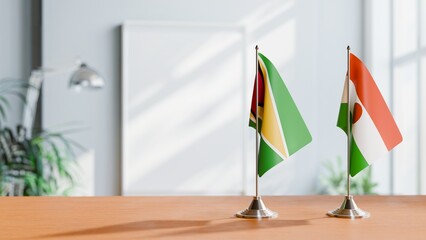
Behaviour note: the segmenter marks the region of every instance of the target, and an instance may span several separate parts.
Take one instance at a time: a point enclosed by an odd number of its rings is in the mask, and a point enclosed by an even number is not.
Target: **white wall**
[[[390,153],[373,165],[373,176],[379,184],[377,191],[381,194],[409,195],[426,193],[426,166],[423,162],[426,145],[426,130],[422,127],[426,114],[425,108],[426,100],[421,93],[426,91],[425,79],[426,75],[426,54],[421,48],[426,46],[420,44],[425,41],[426,37],[421,34],[425,32],[420,27],[426,28],[425,19],[421,17],[424,12],[426,5],[424,1],[396,1],[379,0],[366,2],[366,17],[369,24],[365,34],[366,42],[366,56],[371,72],[391,110],[403,137],[403,141]],[[423,9],[419,8],[416,3],[422,4]],[[391,17],[395,21],[390,21]]]
[[[344,166],[346,167],[346,136],[341,129],[336,128],[338,110],[343,90],[344,79],[346,73],[347,59],[346,47],[350,45],[351,51],[362,59],[364,54],[363,33],[363,22],[364,18],[363,7],[363,1],[330,1],[324,0],[319,6],[317,51],[315,56],[317,69],[317,95],[315,99],[316,107],[315,124],[317,124],[318,134],[316,138],[318,142],[318,155],[315,157],[320,161],[336,161],[338,156],[342,158]]]
[[[95,159],[93,171],[96,195],[114,195],[120,193],[120,83],[121,74],[120,65],[120,25],[126,20],[175,21],[188,21],[242,24],[247,26],[250,40],[249,46],[260,45],[263,52],[271,59],[281,72],[313,136],[313,142],[289,160],[274,168],[261,179],[261,194],[313,194],[317,183],[321,162],[328,159],[334,159],[345,152],[345,136],[335,126],[346,67],[346,45],[350,44],[353,50],[362,58],[362,1],[355,0],[345,1],[334,0],[266,1],[257,0],[243,1],[205,1],[185,0],[173,1],[123,0],[73,0],[44,0],[43,5],[43,61],[46,66],[61,66],[73,63],[74,58],[79,56],[97,69],[106,78],[106,88],[98,92],[82,92],[78,94],[66,90],[68,80],[66,74],[44,82],[43,111],[44,127],[50,127],[72,121],[84,122],[90,129],[74,135],[75,139],[93,152]],[[255,76],[250,71],[248,76]]]
[[[30,1],[26,0],[0,0],[0,79],[6,78],[21,79],[28,79],[31,69],[31,34],[30,30],[31,26],[31,16]],[[7,125],[14,128],[15,124],[20,123],[22,111],[22,102],[21,102],[15,98],[10,98],[12,103],[11,108],[8,114],[8,118]]]

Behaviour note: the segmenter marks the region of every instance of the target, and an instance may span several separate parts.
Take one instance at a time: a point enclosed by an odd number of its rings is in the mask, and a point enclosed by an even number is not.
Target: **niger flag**
[[[260,134],[258,173],[261,176],[270,169],[280,162],[287,158],[307,144],[311,142],[312,138],[301,115],[296,106],[287,88],[275,67],[265,56],[259,53],[258,60],[258,91],[259,95],[257,104],[256,102],[256,81],[254,86],[250,118],[250,126],[256,128],[256,115],[257,111],[259,121],[258,126]]]
[[[368,70],[361,61],[361,60],[351,53],[350,56],[350,67],[349,80],[346,76],[345,87],[339,113],[337,125],[339,127],[347,133],[348,125],[348,106],[350,106],[350,120],[352,136],[350,148],[350,175],[354,176],[384,154],[388,152],[402,141],[402,136],[382,96],[377,86]],[[349,103],[346,90],[347,84],[349,84]]]

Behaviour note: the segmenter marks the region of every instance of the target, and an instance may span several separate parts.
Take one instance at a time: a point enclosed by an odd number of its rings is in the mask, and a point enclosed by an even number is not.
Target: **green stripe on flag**
[[[269,78],[270,84],[281,124],[283,130],[288,151],[290,156],[291,155],[312,141],[311,135],[296,105],[283,81],[274,65],[263,55],[260,52],[259,55],[262,59],[267,69]]]
[[[365,168],[369,166],[368,162],[367,162],[362,154],[359,149],[355,141],[352,136],[351,147],[350,167],[350,175],[353,177]]]
[[[347,116],[348,110],[348,103],[341,103],[340,106],[340,108],[338,116],[337,126],[340,128],[347,134],[347,122],[348,114]]]
[[[261,137],[259,153],[258,173],[260,177],[270,169],[282,161],[283,161],[282,157],[281,157],[272,149],[270,147]]]
[[[350,174],[352,177],[354,176],[365,168],[369,166],[368,162],[365,159],[358,147],[352,136],[351,148],[350,165]],[[347,130],[348,124],[347,125],[348,113],[348,104],[346,103],[341,103],[338,117],[337,126],[340,128],[347,134]],[[352,114],[350,117],[352,118]]]
[[[249,120],[249,127],[251,127],[255,129],[256,129],[256,123],[250,119]],[[258,128],[260,134],[261,131],[262,123],[262,121],[259,117],[258,122],[259,120],[259,124]]]
[[[249,126],[255,129],[256,129],[256,123],[250,119],[249,122]]]

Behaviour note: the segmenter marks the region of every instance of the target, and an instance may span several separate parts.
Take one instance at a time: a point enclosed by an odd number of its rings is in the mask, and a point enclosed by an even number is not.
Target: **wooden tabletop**
[[[263,197],[264,202],[270,209],[279,212],[278,218],[269,220],[251,220],[235,218],[234,213],[247,207],[252,197],[12,197],[0,197],[0,239],[169,239],[260,239],[264,240],[277,239],[354,239],[358,240],[373,239],[426,239],[426,196],[355,196],[358,206],[371,213],[371,217],[367,219],[350,220],[326,217],[326,212],[339,206],[344,197],[338,196],[296,196],[280,197]]]

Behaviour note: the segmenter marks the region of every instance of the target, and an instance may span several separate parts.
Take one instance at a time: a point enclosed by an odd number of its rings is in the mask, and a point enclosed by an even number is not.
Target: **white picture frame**
[[[239,195],[245,193],[246,171],[245,154],[247,146],[246,139],[249,108],[247,90],[252,81],[247,81],[246,32],[244,27],[224,24],[128,21],[122,25],[122,75],[121,98],[121,127],[122,195]],[[181,108],[184,103],[193,109]]]

